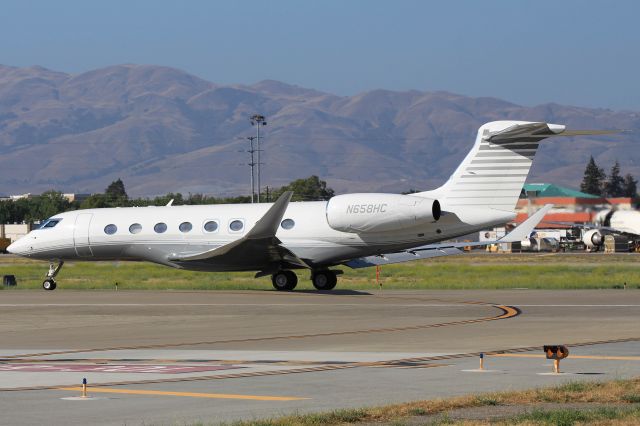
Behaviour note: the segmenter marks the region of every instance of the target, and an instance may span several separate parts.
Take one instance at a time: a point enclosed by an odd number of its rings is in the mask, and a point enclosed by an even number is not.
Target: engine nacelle
[[[600,247],[604,243],[604,238],[601,232],[597,229],[592,229],[585,232],[582,239],[587,249],[591,249]]]
[[[327,220],[330,227],[338,231],[354,233],[381,232],[399,230],[440,220],[441,212],[440,203],[436,200],[408,195],[369,193],[339,195],[331,198],[327,205]]]

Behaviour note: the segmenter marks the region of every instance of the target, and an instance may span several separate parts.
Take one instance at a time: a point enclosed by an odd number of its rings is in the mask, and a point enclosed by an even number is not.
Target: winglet
[[[283,193],[269,209],[256,223],[246,236],[246,239],[256,239],[274,237],[276,233],[293,194],[293,191],[287,191]]]
[[[547,204],[514,229],[508,234],[499,240],[498,239],[498,243],[507,243],[521,241],[529,236],[534,229],[542,220],[546,214],[553,206],[553,204]]]

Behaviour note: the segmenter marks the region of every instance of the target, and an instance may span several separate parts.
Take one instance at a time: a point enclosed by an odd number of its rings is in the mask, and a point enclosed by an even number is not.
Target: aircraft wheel
[[[57,286],[56,282],[52,279],[48,279],[44,280],[42,285],[44,289],[49,291],[54,290],[55,290]]]
[[[292,271],[280,271],[272,275],[272,283],[274,288],[279,291],[291,291],[296,287],[297,283],[297,275]]]
[[[313,274],[312,279],[313,286],[318,290],[330,290],[334,289],[337,283],[337,275],[332,271],[328,270],[326,271],[320,271]]]

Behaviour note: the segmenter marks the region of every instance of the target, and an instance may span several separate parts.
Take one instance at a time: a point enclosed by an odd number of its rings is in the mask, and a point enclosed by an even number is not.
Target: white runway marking
[[[194,306],[211,307],[295,307],[299,306],[314,307],[340,306],[349,307],[367,306],[378,307],[452,307],[471,306],[467,303],[461,302],[460,303],[432,304],[397,304],[375,303],[267,303],[263,304],[255,303],[241,303],[237,304],[231,303],[50,303],[0,304],[0,307],[146,307],[157,307],[161,306],[174,307]],[[511,306],[522,307],[627,307],[640,307],[640,304],[510,304]],[[488,302],[486,305],[478,305],[474,304],[473,306],[490,306]]]
[[[640,307],[640,304],[525,304],[519,305],[521,304],[516,304],[512,306],[521,307]]]
[[[236,306],[237,307],[279,307],[314,306],[318,307],[337,306],[353,307],[364,306],[387,307],[466,307],[470,304],[462,303],[434,304],[397,304],[375,303],[314,303],[284,303],[252,304],[209,303],[108,303],[104,304],[94,303],[78,304],[70,303],[44,303],[40,304],[36,303],[14,304],[0,304],[0,307],[141,307],[150,306],[148,307],[173,306],[179,307],[188,306],[200,306],[207,307],[211,306],[224,307]],[[482,305],[473,305],[476,306],[484,306]]]

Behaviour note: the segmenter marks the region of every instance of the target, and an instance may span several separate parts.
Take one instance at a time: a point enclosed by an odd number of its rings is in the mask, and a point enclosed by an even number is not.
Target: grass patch
[[[246,422],[236,422],[229,424],[233,426],[244,426],[248,425],[255,426],[287,426],[291,425],[308,426],[333,425],[355,423],[365,418],[367,414],[366,409],[341,409],[323,413],[315,413],[303,415],[294,415],[275,419],[257,420]]]
[[[628,282],[628,289],[635,288],[640,281],[640,255],[634,254],[612,255],[592,254],[559,255],[517,254],[471,254],[451,257],[383,266],[381,275],[384,289],[499,289],[518,288],[541,289],[609,289],[621,287],[621,283]],[[226,273],[208,273],[178,270],[144,262],[67,262],[58,277],[59,289],[114,289],[116,281],[120,290],[143,290],[147,289],[166,290],[272,290],[269,276],[255,280],[252,272]],[[47,263],[8,256],[0,256],[0,275],[14,274],[18,281],[17,289],[40,288],[48,267]],[[347,267],[341,267],[346,272],[339,280],[339,289],[376,290],[375,268],[352,270]],[[298,271],[299,280],[298,289],[313,289],[309,279],[309,271]]]
[[[626,394],[622,396],[623,401],[630,403],[640,403],[640,394],[634,393],[636,394]]]
[[[559,389],[565,392],[583,392],[587,390],[590,386],[591,384],[583,382],[575,381],[571,381],[566,383],[559,386]]]
[[[572,409],[546,410],[534,410],[530,413],[514,417],[503,423],[506,424],[529,424],[563,426],[572,426],[578,424],[601,423],[605,422],[608,423],[613,420],[627,419],[640,420],[640,409],[627,409],[602,407],[602,408],[582,410]]]
[[[338,425],[364,423],[401,424],[412,416],[439,415],[433,419],[434,424],[482,425],[486,424],[507,425],[516,424],[531,425],[609,424],[613,422],[623,425],[640,424],[640,407],[598,407],[582,409],[572,409],[538,410],[535,405],[544,402],[559,403],[628,404],[633,403],[635,399],[630,400],[627,396],[640,394],[640,378],[629,380],[619,380],[608,382],[572,382],[555,387],[509,392],[499,392],[442,399],[420,401],[370,408],[332,411],[327,413],[296,415],[264,420],[244,421],[231,423],[235,426],[247,426]],[[489,405],[524,405],[533,407],[529,413],[500,420],[486,421],[459,421],[451,420],[448,414],[451,410],[484,406]]]
[[[479,396],[478,395],[477,400],[478,405],[487,406],[495,406],[499,404],[498,400],[494,398],[486,396]]]

